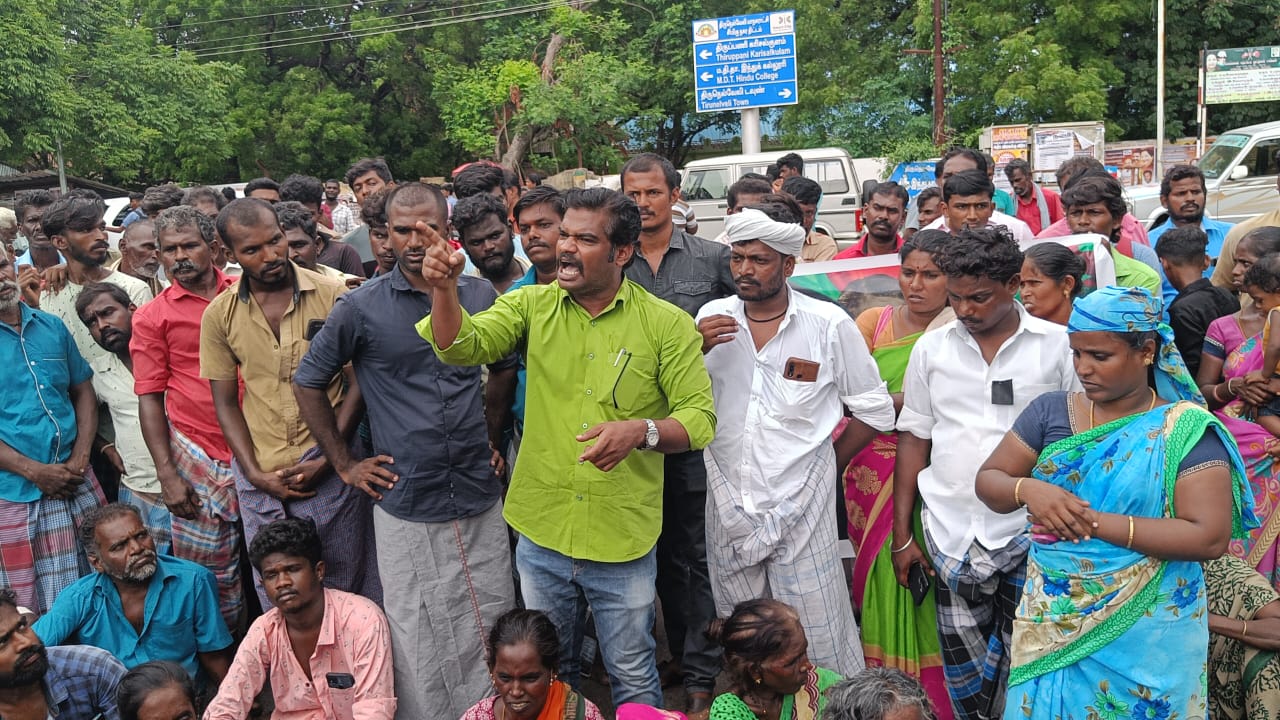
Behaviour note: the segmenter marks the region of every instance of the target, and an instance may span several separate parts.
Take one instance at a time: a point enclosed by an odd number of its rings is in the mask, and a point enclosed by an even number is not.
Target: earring
[[[1154,361],[1152,357],[1147,357],[1145,360],[1145,364],[1146,366],[1150,366],[1152,365]]]

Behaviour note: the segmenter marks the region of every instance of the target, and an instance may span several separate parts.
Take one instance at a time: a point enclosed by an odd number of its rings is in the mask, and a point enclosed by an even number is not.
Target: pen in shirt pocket
[[[618,352],[613,363],[613,367],[617,367],[619,363],[625,355],[628,355],[627,351],[625,347],[621,347]]]

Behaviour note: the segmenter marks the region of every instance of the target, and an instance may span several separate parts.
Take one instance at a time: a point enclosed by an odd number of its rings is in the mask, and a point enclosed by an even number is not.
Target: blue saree
[[[1014,622],[1011,671],[1004,719],[1049,718],[1056,720],[1187,720],[1206,717],[1208,628],[1204,576],[1199,562],[1155,559],[1095,538],[1077,543],[1034,544],[1028,557],[1027,578]],[[1032,476],[1076,494],[1098,511],[1151,518],[1176,517],[1172,499],[1181,462],[1207,432],[1215,432],[1227,450],[1233,483],[1233,537],[1242,535],[1247,524],[1256,523],[1239,453],[1232,438],[1214,416],[1190,402],[1182,401],[1108,423],[1045,446]]]

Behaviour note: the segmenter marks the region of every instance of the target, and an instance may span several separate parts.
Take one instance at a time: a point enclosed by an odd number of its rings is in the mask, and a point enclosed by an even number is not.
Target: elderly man
[[[796,608],[809,640],[809,657],[816,664],[847,676],[865,665],[857,628],[835,548],[837,533],[834,501],[839,470],[880,431],[891,430],[895,419],[893,403],[853,320],[838,307],[789,290],[787,282],[804,247],[805,233],[784,205],[763,204],[726,218],[736,296],[708,302],[697,315],[718,417],[717,434],[704,456],[710,500],[707,506],[708,559],[718,615],[727,617],[738,602],[771,596]],[[835,446],[830,437],[847,408],[854,416]]]
[[[85,511],[102,503],[104,498],[88,462],[97,424],[97,403],[92,387],[92,370],[83,358],[64,323],[55,316],[29,307],[20,300],[22,295],[8,251],[0,250],[0,366],[10,370],[0,389],[0,586],[14,588],[21,604],[43,614],[57,595],[90,569],[75,531]]]
[[[417,327],[446,363],[471,365],[494,361],[523,346],[529,366],[525,434],[504,510],[507,521],[520,535],[516,557],[526,607],[547,611],[560,633],[562,678],[577,681],[583,616],[591,606],[615,702],[662,703],[653,635],[656,568],[655,547],[662,523],[663,455],[706,446],[716,427],[710,385],[698,348],[698,336],[691,317],[624,278],[623,269],[635,256],[641,229],[640,211],[628,197],[604,188],[568,191],[560,230],[558,282],[526,287],[499,297],[493,307],[471,316],[460,304],[458,279],[464,264],[444,238],[421,221],[415,226],[430,240],[421,271],[432,288],[432,311]]]
[[[106,267],[110,270],[117,270],[146,284],[153,296],[158,296],[168,284],[161,276],[154,222],[148,218],[144,218],[126,227],[120,240],[120,258]]]
[[[79,533],[96,573],[80,579],[58,596],[51,609],[33,625],[38,636],[48,645],[60,645],[71,639],[108,651],[130,668],[150,660],[167,660],[181,664],[189,674],[215,686],[224,678],[231,659],[232,638],[220,614],[214,574],[197,564],[158,553],[136,507],[114,503],[86,512]]]

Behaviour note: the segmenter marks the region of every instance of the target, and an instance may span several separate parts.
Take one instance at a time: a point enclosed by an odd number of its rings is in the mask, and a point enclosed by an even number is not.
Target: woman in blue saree
[[[999,512],[1027,512],[1034,541],[1028,557],[1027,579],[1014,623],[1011,670],[1004,719],[1107,720],[1134,719],[1183,720],[1206,717],[1208,620],[1202,562],[1222,555],[1229,541],[1256,523],[1239,453],[1226,429],[1207,409],[1173,344],[1172,331],[1160,321],[1160,302],[1146,289],[1109,287],[1075,301],[1068,328],[1075,365],[1084,393],[1047,393],[1031,403],[979,472],[976,491],[988,506]]]

